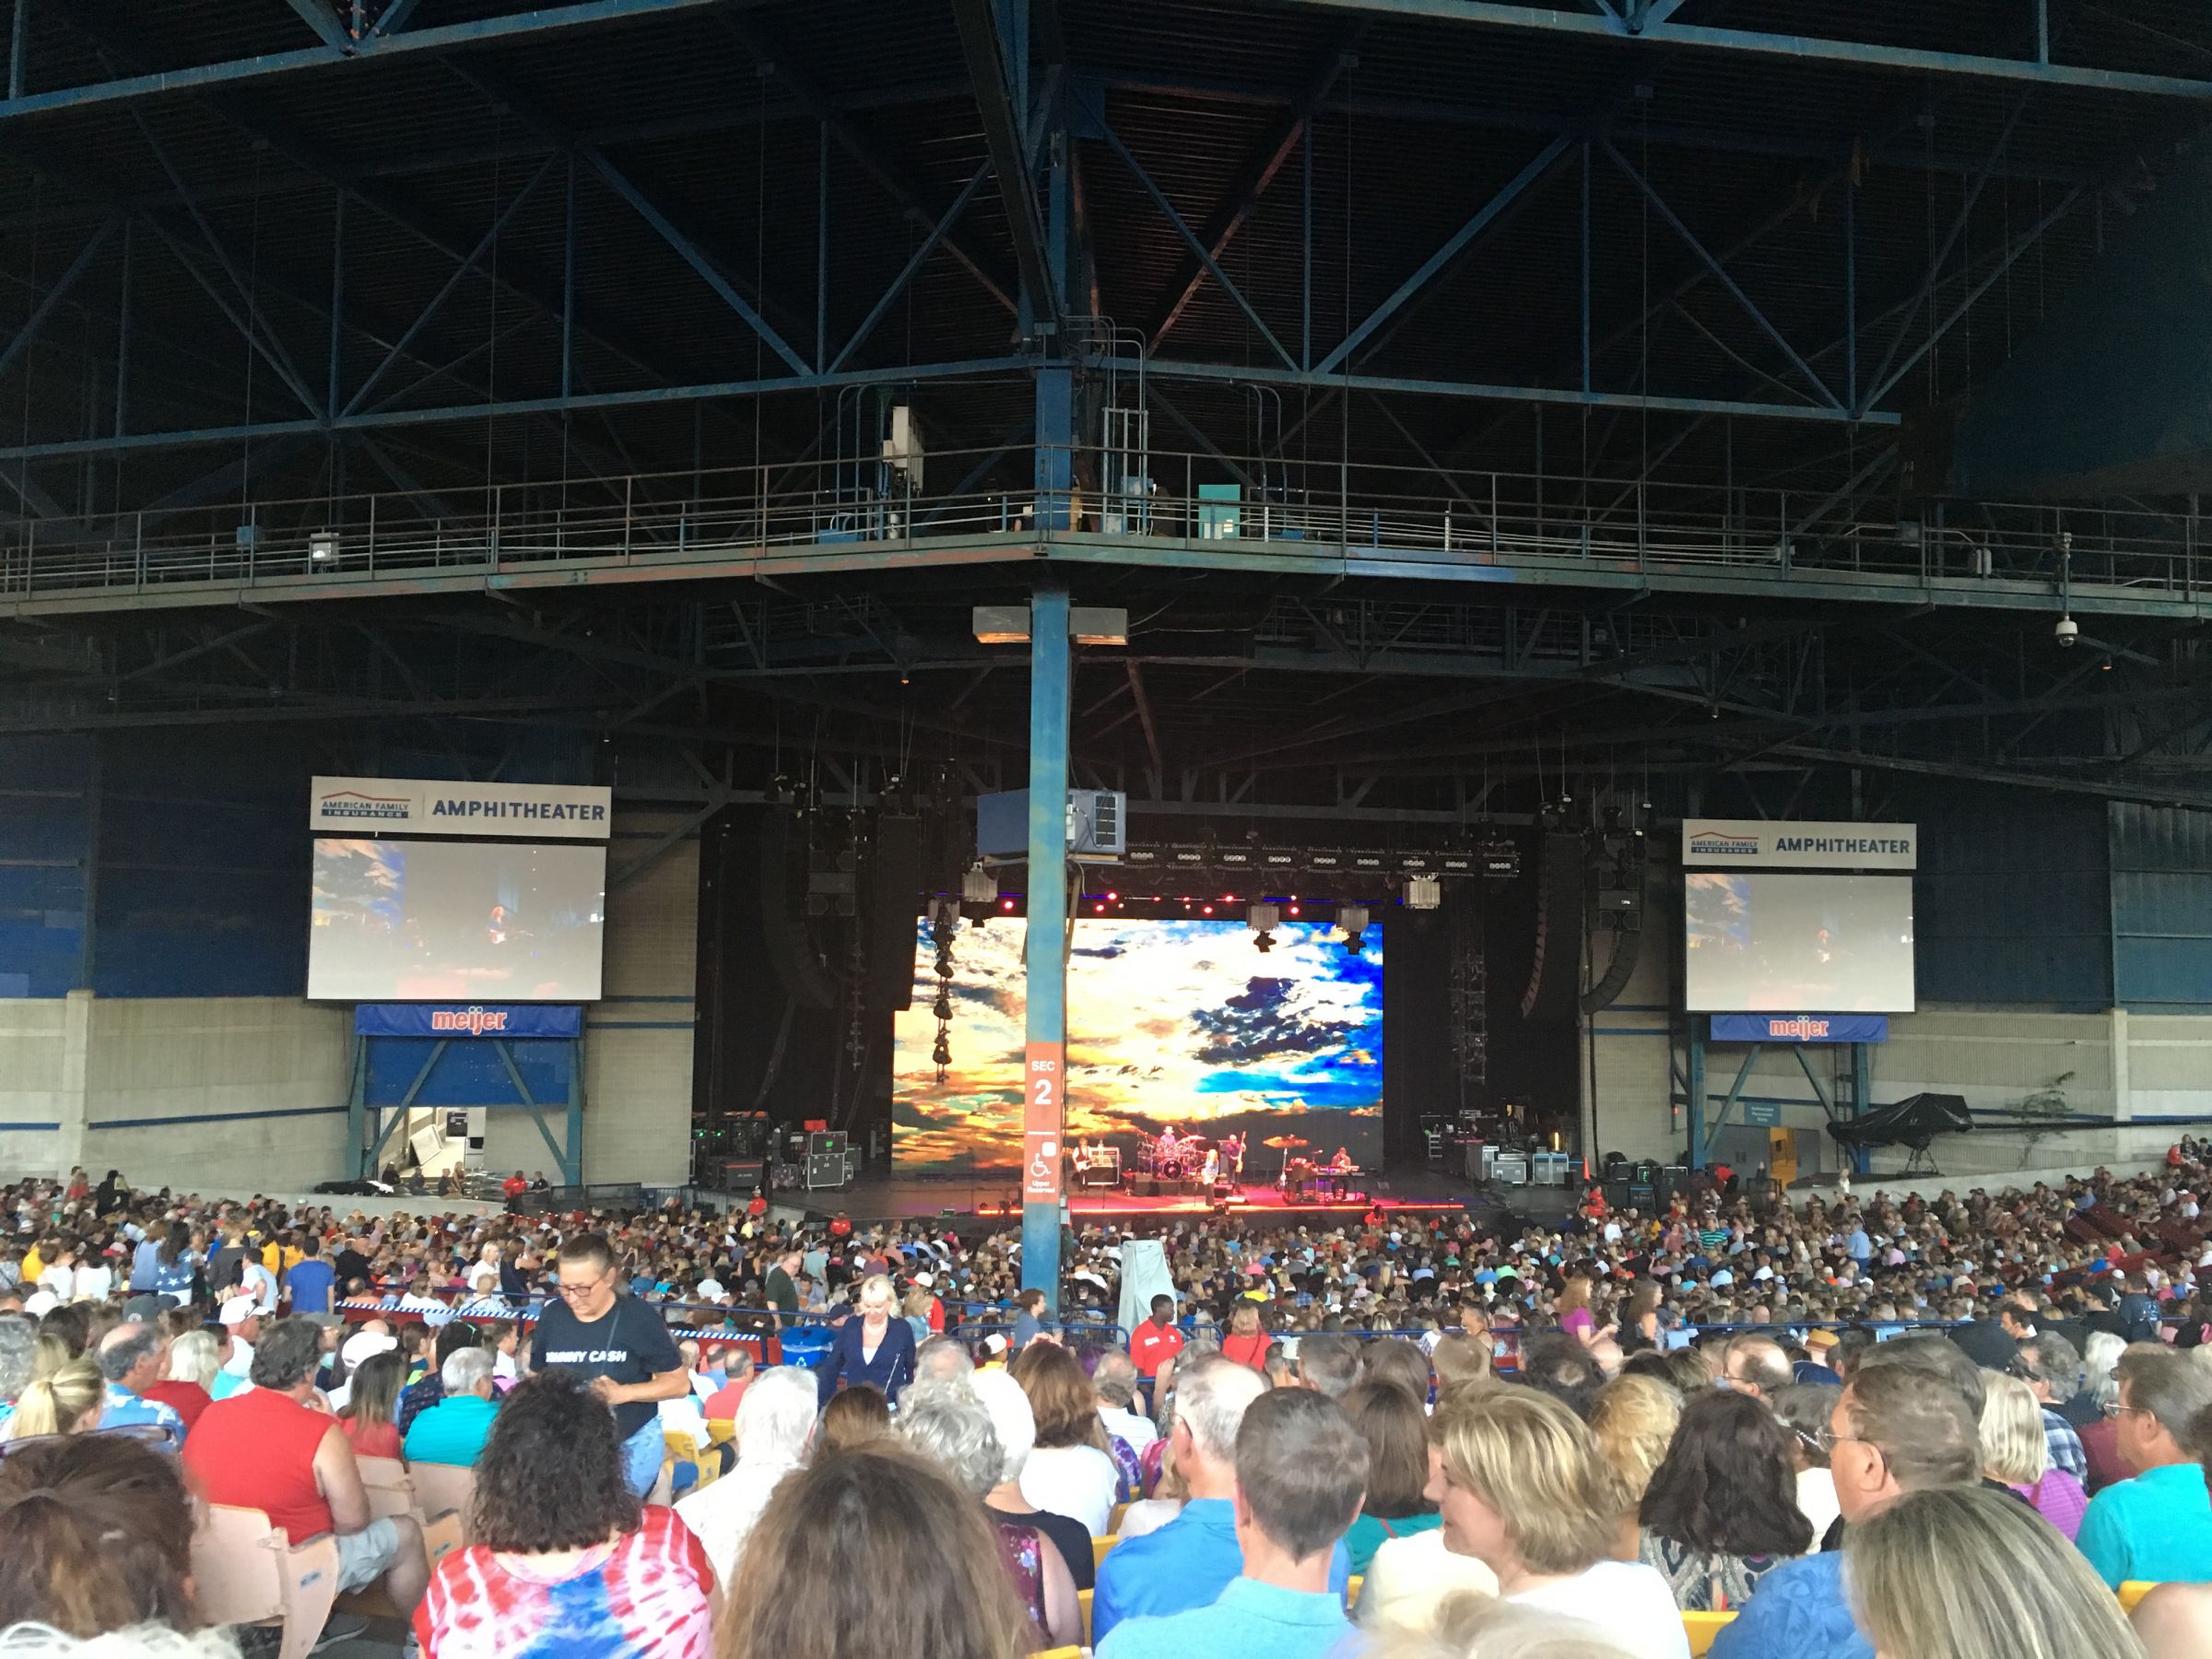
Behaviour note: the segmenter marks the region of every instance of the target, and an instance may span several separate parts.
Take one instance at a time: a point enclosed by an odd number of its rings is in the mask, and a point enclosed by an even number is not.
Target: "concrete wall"
[[[0,1181],[28,1174],[49,1175],[64,1171],[74,1162],[77,1135],[65,1147],[64,1125],[81,1116],[82,1049],[67,1041],[70,1019],[83,1017],[59,998],[0,1000]]]
[[[306,1188],[339,1173],[345,1138],[348,1051],[346,1010],[286,997],[95,1000],[86,1060],[84,1161],[88,1168],[122,1167],[135,1183],[195,1187],[251,1171],[259,1188]]]

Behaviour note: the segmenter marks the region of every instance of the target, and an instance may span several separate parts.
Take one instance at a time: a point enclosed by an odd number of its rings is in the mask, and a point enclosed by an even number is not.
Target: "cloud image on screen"
[[[406,841],[320,838],[315,840],[308,994],[311,999],[349,1001],[582,1002],[600,997],[606,849],[596,845]]]
[[[1316,1147],[1324,1159],[1341,1146],[1370,1169],[1381,1162],[1382,994],[1381,926],[1369,926],[1365,954],[1347,957],[1329,925],[1288,923],[1276,928],[1277,949],[1262,955],[1241,922],[1084,920],[1077,924],[1068,971],[1067,1139],[1110,1140],[1133,1158],[1136,1136],[1171,1125],[1181,1135],[1247,1137],[1246,1181],[1272,1178],[1286,1154]],[[1010,918],[962,928],[956,939],[950,1070],[940,1086],[931,1053],[936,1036],[935,953],[925,927],[919,932],[913,1006],[896,1017],[893,1159],[902,1168],[1013,1166],[1021,1150],[1025,924]]]

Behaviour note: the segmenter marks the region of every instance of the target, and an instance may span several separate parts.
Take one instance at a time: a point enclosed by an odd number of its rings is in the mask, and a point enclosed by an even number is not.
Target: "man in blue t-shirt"
[[[2121,1461],[2137,1474],[2102,1489],[2090,1502],[2078,1532],[2077,1546],[2093,1569],[2113,1588],[2127,1581],[2212,1580],[2212,1505],[2202,1467],[2182,1445],[2178,1437],[2212,1405],[2212,1376],[2188,1354],[2161,1348],[2130,1347],[2114,1366],[2120,1396],[2116,1441]]]
[[[1236,1438],[1232,1529],[1241,1547],[1240,1570],[1212,1602],[1162,1617],[1124,1618],[1098,1645],[1099,1659],[1183,1659],[1191,1653],[1231,1653],[1255,1659],[1322,1659],[1345,1645],[1352,1634],[1336,1574],[1345,1534],[1359,1512],[1369,1470],[1368,1447],[1337,1405],[1316,1391],[1282,1388],[1263,1394],[1244,1411]]]
[[[293,1265],[285,1276],[284,1283],[290,1298],[290,1312],[295,1314],[325,1313],[332,1312],[331,1302],[335,1276],[332,1265],[321,1258],[321,1241],[311,1230],[302,1238],[301,1244],[304,1259]]]
[[[1119,1544],[1099,1566],[1093,1608],[1094,1642],[1101,1645],[1122,1620],[1211,1606],[1245,1570],[1237,1534],[1236,1503],[1239,1433],[1248,1407],[1270,1391],[1265,1375],[1214,1354],[1176,1368],[1171,1448],[1189,1497],[1181,1512],[1163,1527]],[[1327,1588],[1341,1597],[1349,1578],[1349,1556],[1339,1538],[1330,1554]]]

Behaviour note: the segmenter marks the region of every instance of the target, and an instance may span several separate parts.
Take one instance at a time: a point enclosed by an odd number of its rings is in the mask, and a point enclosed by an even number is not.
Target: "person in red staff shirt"
[[[1157,1398],[1163,1382],[1163,1371],[1171,1377],[1173,1362],[1185,1345],[1182,1334],[1174,1324],[1174,1303],[1171,1298],[1162,1293],[1152,1298],[1149,1316],[1132,1332],[1130,1353],[1149,1406]]]
[[[853,1224],[846,1213],[840,1210],[828,1226],[828,1234],[830,1239],[841,1241],[851,1238],[853,1231]]]
[[[511,1206],[529,1190],[529,1182],[518,1168],[502,1183],[502,1193]]]

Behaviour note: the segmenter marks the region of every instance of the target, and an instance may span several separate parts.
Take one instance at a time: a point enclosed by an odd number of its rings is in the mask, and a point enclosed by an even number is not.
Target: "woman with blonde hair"
[[[1853,1522],[1844,1532],[1844,1573],[1857,1622],[1884,1659],[2142,1659],[2144,1650],[2110,1591],[2077,1550],[2011,1497],[1977,1488],[1937,1488],[1908,1492],[1872,1515]]]
[[[1587,1422],[1605,1461],[1618,1480],[1623,1506],[1615,1556],[1625,1561],[1637,1559],[1640,1541],[1637,1508],[1654,1474],[1665,1457],[1682,1412],[1682,1398],[1673,1387],[1645,1375],[1621,1375],[1601,1387],[1594,1399]]]
[[[1632,1655],[1585,1621],[1505,1602],[1482,1592],[1454,1591],[1440,1603],[1433,1616],[1414,1624],[1392,1618],[1357,1650],[1358,1659],[1632,1659]],[[1359,1607],[1364,1620],[1371,1590],[1363,1590]]]
[[[1220,1346],[1224,1357],[1265,1375],[1269,1352],[1274,1341],[1265,1328],[1259,1305],[1248,1300],[1240,1300],[1232,1310]]]
[[[868,1384],[879,1390],[893,1406],[903,1387],[914,1379],[916,1343],[912,1326],[899,1312],[897,1294],[888,1277],[877,1273],[862,1281],[857,1295],[857,1316],[847,1318],[838,1329],[830,1348],[817,1371],[820,1405],[826,1408],[841,1383]]]
[[[1687,1636],[1667,1583],[1650,1566],[1613,1559],[1622,1504],[1618,1479],[1606,1464],[1594,1435],[1566,1406],[1532,1388],[1500,1388],[1459,1395],[1430,1420],[1430,1441],[1436,1453],[1431,1488],[1442,1517],[1446,1548],[1478,1559],[1496,1574],[1504,1599],[1585,1619],[1637,1659],[1688,1659]]]
[[[13,1415],[6,1421],[3,1430],[7,1440],[23,1441],[41,1436],[86,1433],[98,1427],[105,1399],[105,1382],[95,1361],[82,1357],[65,1361],[49,1374],[36,1379],[24,1388]]]
[[[211,1385],[221,1362],[221,1348],[212,1334],[196,1327],[172,1338],[167,1377],[143,1391],[146,1398],[174,1408],[183,1419],[188,1433],[211,1401]]]
[[[2041,1406],[2030,1385],[2019,1378],[1992,1371],[1984,1374],[1984,1401],[1979,1425],[1983,1474],[2018,1493],[2070,1542],[2077,1538],[2088,1500],[2079,1482],[2071,1474],[2051,1465]]]

